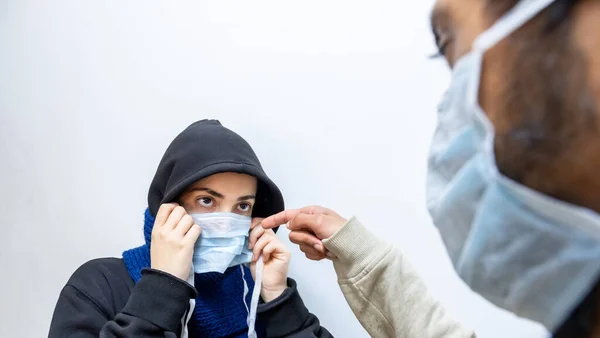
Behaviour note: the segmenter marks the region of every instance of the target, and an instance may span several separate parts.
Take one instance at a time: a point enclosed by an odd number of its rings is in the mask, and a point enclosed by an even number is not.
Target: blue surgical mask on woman
[[[248,311],[247,323],[249,328],[247,337],[252,338],[256,337],[255,325],[257,309],[262,281],[263,262],[261,257],[257,263],[255,284],[250,304],[246,304],[246,298],[249,288],[244,277],[244,268],[240,265],[250,263],[252,259],[252,253],[248,247],[248,239],[251,226],[251,217],[239,215],[234,213],[206,213],[202,214],[190,214],[194,220],[202,229],[202,233],[195,245],[193,257],[193,272],[198,273],[217,272],[222,273],[230,267],[239,266],[242,272],[242,281],[244,285],[243,301]]]
[[[233,213],[206,213],[202,214],[190,214],[194,220],[202,229],[202,233],[195,245],[193,257],[194,273],[218,272],[223,273],[227,268],[238,265],[250,263],[252,258],[252,253],[248,247],[248,238],[251,225],[251,218]]]

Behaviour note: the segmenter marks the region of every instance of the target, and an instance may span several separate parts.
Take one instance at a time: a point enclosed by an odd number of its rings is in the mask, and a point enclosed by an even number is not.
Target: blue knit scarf
[[[229,337],[233,338],[246,337],[248,328],[246,321],[248,312],[243,301],[244,288],[240,266],[228,268],[223,274],[215,272],[199,274],[195,274],[194,284],[198,294],[192,316],[188,325],[189,332],[191,338],[217,337]],[[144,223],[144,234],[146,245],[123,252],[123,258],[128,271],[136,284],[141,278],[142,269],[150,267],[150,244],[152,228],[154,224],[154,218],[146,208]],[[244,266],[244,276],[250,290],[247,296],[246,301],[249,306],[254,283],[249,269]],[[261,332],[257,326],[257,332],[260,336]]]

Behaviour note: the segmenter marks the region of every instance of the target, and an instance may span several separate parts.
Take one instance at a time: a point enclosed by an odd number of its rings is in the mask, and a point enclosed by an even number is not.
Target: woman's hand
[[[254,279],[256,275],[256,263],[262,254],[264,266],[261,292],[261,296],[264,302],[269,302],[280,296],[287,288],[287,278],[291,256],[290,252],[271,229],[266,230],[259,224],[263,219],[255,218],[252,222],[251,230],[249,238],[249,247],[253,252],[253,260],[251,266],[251,271]]]
[[[152,236],[150,248],[151,260],[151,268],[165,272],[185,281],[187,281],[191,270],[194,246],[201,233],[201,227],[194,222],[191,216],[187,214],[184,208],[175,203],[170,203],[161,205],[156,217],[152,232]]]

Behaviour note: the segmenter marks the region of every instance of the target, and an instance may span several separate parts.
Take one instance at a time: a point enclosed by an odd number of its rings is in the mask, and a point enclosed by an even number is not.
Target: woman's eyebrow
[[[238,198],[238,201],[242,201],[254,199],[257,197],[254,195],[244,195],[246,196],[242,196]]]
[[[200,187],[196,187],[191,189],[187,192],[190,193],[196,191],[202,191],[206,192],[211,195],[218,198],[224,198],[224,195],[211,189],[207,188]]]

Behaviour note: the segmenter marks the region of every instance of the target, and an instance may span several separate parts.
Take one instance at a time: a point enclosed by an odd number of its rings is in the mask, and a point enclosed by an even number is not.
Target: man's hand
[[[276,235],[272,229],[266,230],[259,224],[263,219],[255,218],[252,222],[251,231],[249,237],[249,247],[253,252],[253,260],[251,266],[251,271],[254,279],[256,275],[256,263],[262,254],[264,265],[262,284],[261,295],[264,302],[269,302],[280,296],[287,288],[287,282],[288,272],[291,255],[289,251]]]
[[[287,223],[290,231],[289,237],[291,242],[299,245],[301,251],[305,253],[306,257],[313,260],[321,260],[325,258],[335,258],[332,254],[325,249],[322,240],[332,236],[348,222],[348,221],[333,211],[319,206],[312,206],[299,209],[291,210],[287,210],[267,218],[261,222],[262,227],[266,229],[271,229],[280,225]]]
[[[194,222],[191,216],[187,214],[184,208],[174,203],[170,203],[161,205],[156,217],[152,233],[151,246],[150,250],[151,258],[151,268],[165,272],[170,274],[185,281],[187,280],[191,271],[192,261],[194,246],[201,233],[201,227]]]

